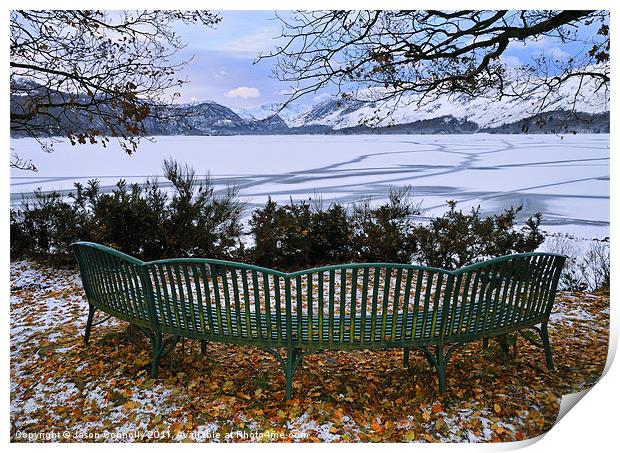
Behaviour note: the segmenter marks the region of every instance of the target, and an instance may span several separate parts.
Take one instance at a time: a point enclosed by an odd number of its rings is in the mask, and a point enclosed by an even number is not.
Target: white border
[[[566,452],[577,451],[606,451],[618,443],[619,428],[616,416],[619,402],[620,372],[617,365],[610,368],[599,383],[546,435],[536,441],[526,441],[507,444],[413,444],[392,444],[388,447],[400,450],[420,449],[425,451],[436,448],[446,451],[502,451],[529,446],[528,451],[539,452],[555,450]],[[6,3],[5,15],[0,27],[0,35],[4,44],[2,48],[5,63],[9,60],[8,37],[8,11],[13,8],[48,9],[98,8],[103,9],[126,9],[153,8],[246,10],[255,9],[272,10],[336,8],[347,9],[368,9],[415,8],[453,9],[456,2],[443,0],[410,2],[389,0],[380,2],[363,0],[355,1],[263,1],[256,3],[231,0],[202,2],[187,0],[165,1],[120,1],[116,0],[100,1],[17,1],[11,0]],[[615,19],[616,10],[610,1],[579,2],[575,1],[530,1],[503,1],[500,7],[510,9],[581,9],[585,6],[611,10],[612,20],[611,33],[615,35]],[[5,221],[2,225],[2,267],[4,278],[2,284],[5,296],[9,295],[9,229],[8,212],[10,188],[9,168],[6,164],[0,169],[5,190],[0,191],[1,203],[4,208]],[[10,396],[9,391],[9,303],[3,313],[4,327],[2,355],[4,392],[0,396],[3,406],[3,430],[5,442],[9,441],[10,424],[9,415]],[[611,184],[611,237],[613,277],[612,282],[612,296],[618,293],[619,279],[615,277],[615,269],[620,269],[616,244],[619,207],[613,203],[618,197],[618,187]],[[360,444],[334,445],[324,444],[314,445],[296,444],[295,449],[355,449],[359,452],[386,448],[382,445]],[[617,303],[611,303],[610,353],[608,359],[608,368],[613,359],[617,347],[619,311]],[[234,451],[249,448],[255,451],[290,448],[290,445],[268,445],[252,444],[216,445],[210,444],[207,448],[217,450],[226,448]],[[11,444],[16,451],[47,449],[53,451],[82,449],[83,445],[55,444],[30,445],[26,444]],[[6,160],[10,146],[9,119],[9,90],[4,92],[4,105],[2,117],[5,132],[3,138]],[[615,183],[619,159],[614,154],[620,151],[615,133],[611,137],[611,181]],[[457,4],[459,8],[478,9],[493,9],[499,6],[497,1],[476,1]],[[173,448],[177,451],[184,446],[153,445],[122,445],[123,449],[129,448],[139,450],[154,448],[158,450]],[[611,125],[614,130],[618,83],[612,78]],[[617,56],[612,57],[612,74],[618,73]],[[106,448],[99,445],[91,445],[87,448],[101,449]],[[206,448],[194,446],[189,448]]]

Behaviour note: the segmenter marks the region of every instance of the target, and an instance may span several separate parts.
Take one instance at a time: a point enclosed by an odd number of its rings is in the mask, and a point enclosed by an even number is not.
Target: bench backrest
[[[80,242],[71,245],[79,267],[84,288],[88,301],[96,307],[118,318],[143,327],[151,328],[151,310],[148,301],[148,285],[144,281],[142,275],[142,261],[111,248],[94,243]]]
[[[452,299],[445,302],[445,308],[451,314],[446,317],[442,335],[447,338],[455,338],[480,337],[482,332],[500,334],[504,330],[514,330],[514,326],[534,323],[548,319],[553,305],[562,268],[566,257],[562,255],[547,253],[525,253],[505,256],[468,266],[454,272],[455,278]]]
[[[199,338],[207,336],[275,347],[293,344],[299,347],[359,347],[360,343],[375,347],[407,343],[412,339],[431,342],[437,339],[473,338],[548,317],[552,306],[564,256],[542,253],[517,254],[482,262],[456,271],[402,264],[371,263],[330,266],[286,273],[247,264],[199,258],[161,260],[143,263],[106,247],[79,243],[75,247],[88,297],[101,306],[123,314],[127,320],[153,321],[152,326],[160,332]]]
[[[238,263],[207,259],[188,258],[162,260],[145,263],[143,269],[146,278],[151,284],[154,305],[160,330],[165,333],[185,335],[190,337],[208,335],[238,340],[263,338],[270,344],[265,318],[269,312],[267,301],[275,301],[274,294],[259,285],[264,278],[278,285],[277,278],[283,274],[274,270]]]
[[[154,288],[153,292],[162,331],[172,333],[196,334],[202,332],[215,333],[219,336],[283,346],[293,342],[301,347],[305,345],[321,346],[362,342],[375,346],[381,342],[390,343],[419,336],[413,330],[414,323],[403,323],[401,319],[420,318],[423,312],[428,317],[421,335],[431,339],[438,332],[437,311],[450,289],[451,273],[445,270],[400,264],[351,264],[310,269],[294,273],[285,273],[246,264],[206,259],[177,259],[145,263],[144,267]]]

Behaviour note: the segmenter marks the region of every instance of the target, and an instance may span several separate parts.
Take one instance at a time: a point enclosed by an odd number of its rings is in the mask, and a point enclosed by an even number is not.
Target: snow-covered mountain
[[[289,128],[278,115],[262,119],[242,118],[229,108],[213,101],[205,101],[200,103],[175,105],[150,105],[151,114],[141,122],[147,135],[250,135],[287,133]],[[45,112],[49,114],[38,119],[36,132],[40,135],[62,136],[69,130],[78,133],[90,130],[94,127],[99,128],[104,133],[112,133],[108,126],[100,120],[94,110],[91,115],[79,110],[52,108]],[[12,113],[23,115],[29,112],[31,97],[35,95],[39,98],[55,100],[60,103],[70,98],[70,94],[53,90],[30,81],[20,82],[24,88],[20,90],[20,86],[14,86],[10,101],[10,109]],[[111,116],[117,114],[117,108],[110,104],[101,104],[98,109],[107,113]],[[26,132],[12,131],[12,136],[19,137]],[[88,97],[83,94],[84,103],[88,102]]]
[[[578,78],[573,78],[564,83],[560,89],[545,98],[547,92],[539,86],[530,88],[526,86],[515,87],[524,95],[520,97],[505,97],[500,100],[491,100],[482,97],[472,98],[463,94],[444,95],[435,99],[418,102],[419,98],[413,95],[403,95],[397,105],[395,101],[380,102],[372,101],[374,93],[370,91],[358,93],[357,100],[329,99],[315,105],[309,110],[286,122],[291,127],[322,125],[337,129],[353,128],[363,125],[371,127],[381,127],[406,124],[452,116],[456,120],[476,123],[480,129],[490,129],[516,122],[539,113],[540,106],[544,104],[543,112],[570,111],[574,107],[577,112],[599,114],[609,111],[609,94],[602,89],[596,90],[596,84],[590,79],[582,81]],[[358,100],[362,96],[364,101]]]
[[[296,119],[309,111],[314,106],[300,103],[291,104],[280,111],[281,104],[277,103],[268,103],[252,108],[230,107],[234,112],[242,118],[248,120],[261,120],[272,117],[276,114],[289,125],[295,123]]]
[[[232,109],[212,101],[208,101],[192,105],[186,105],[169,109],[169,115],[173,117],[173,121],[168,121],[160,126],[167,135],[181,134],[212,135],[284,133],[289,129],[286,124],[278,115],[261,119],[251,117],[245,118],[235,113]]]
[[[152,107],[155,114],[143,121],[147,135],[228,135],[362,133],[441,134],[452,134],[482,132],[508,133],[535,132],[609,132],[609,93],[603,89],[597,90],[594,81],[574,78],[564,83],[559,90],[549,95],[538,85],[513,87],[522,94],[519,98],[507,96],[500,100],[453,94],[422,102],[413,95],[403,95],[397,103],[393,100],[381,102],[372,100],[382,92],[369,90],[359,93],[364,99],[346,100],[333,98],[311,105],[293,104],[280,111],[280,103],[265,104],[252,109],[230,108],[213,101],[182,105],[163,105]],[[104,124],[94,124],[92,118],[79,112],[68,112],[73,116],[62,115],[52,109],[49,113],[56,114],[60,120],[41,124],[48,135],[62,135],[68,126],[77,132],[95,126],[105,129]],[[21,113],[28,103],[27,96],[11,95],[11,112]],[[64,98],[67,93],[47,91],[50,98]],[[574,109],[578,116],[566,114]],[[62,123],[71,120],[69,125]]]

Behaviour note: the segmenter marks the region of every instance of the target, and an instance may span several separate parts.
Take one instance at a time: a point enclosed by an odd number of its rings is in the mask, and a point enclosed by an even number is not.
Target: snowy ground
[[[384,199],[390,187],[411,185],[413,197],[422,201],[426,217],[441,215],[446,209],[445,200],[456,199],[464,210],[480,204],[484,213],[496,212],[513,205],[524,205],[523,218],[539,210],[544,214],[544,229],[590,239],[609,236],[609,134],[565,136],[547,135],[478,135],[303,136],[158,137],[154,143],[144,141],[136,155],[127,156],[113,143],[106,149],[94,147],[73,147],[66,142],[57,143],[53,154],[43,153],[36,141],[29,139],[12,140],[12,148],[23,158],[31,158],[41,171],[37,173],[11,170],[11,203],[19,203],[23,195],[41,186],[44,190],[69,190],[74,182],[97,178],[108,189],[121,177],[131,182],[142,182],[148,177],[160,175],[162,159],[171,156],[194,167],[198,173],[210,173],[218,188],[236,185],[250,208],[264,203],[268,196],[280,202],[320,197],[326,203],[337,201],[346,203],[368,197],[378,201]]]
[[[410,369],[403,368],[401,351],[376,351],[327,352],[308,356],[294,378],[294,399],[284,403],[284,377],[273,356],[254,348],[210,343],[206,356],[201,355],[196,341],[186,341],[163,360],[158,380],[148,378],[149,350],[143,335],[128,331],[126,323],[110,320],[94,327],[90,347],[83,347],[82,336],[87,310],[77,272],[25,261],[11,262],[11,333],[11,439],[16,442],[153,441],[208,441],[231,442],[277,441],[346,442],[479,442],[520,440],[541,435],[553,426],[558,412],[561,395],[587,389],[600,377],[607,357],[609,296],[583,293],[560,293],[549,324],[556,370],[546,370],[542,350],[518,337],[516,355],[506,360],[492,341],[490,350],[482,353],[479,342],[471,343],[455,352],[448,367],[448,394],[437,395],[435,375],[420,355],[412,354]]]

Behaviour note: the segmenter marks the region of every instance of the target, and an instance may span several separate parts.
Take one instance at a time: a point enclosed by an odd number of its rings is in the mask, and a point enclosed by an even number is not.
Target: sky
[[[181,89],[179,102],[197,102],[211,100],[230,107],[251,108],[264,104],[285,101],[288,85],[272,76],[275,59],[256,61],[259,54],[265,54],[276,47],[282,28],[275,11],[219,11],[222,21],[213,29],[200,26],[179,25],[176,29],[187,46],[179,56],[184,59],[193,58],[181,73],[190,81]],[[557,58],[564,58],[584,50],[580,44],[554,42],[551,38],[545,38],[538,41],[529,41],[527,44],[512,42],[502,58],[508,66],[518,66],[528,62],[541,53]],[[325,97],[329,91],[324,91],[300,100],[301,103],[311,104]],[[285,17],[290,13],[285,11],[277,11],[278,15]],[[591,33],[593,30],[584,30],[584,33]]]
[[[222,21],[213,29],[196,26],[178,26],[177,31],[187,45],[182,54],[182,58],[193,57],[192,61],[184,68],[183,73],[190,81],[181,91],[180,102],[195,102],[210,100],[229,106],[250,108],[266,103],[285,101],[286,84],[277,80],[272,75],[274,60],[255,61],[260,53],[266,54],[276,46],[281,27],[274,11],[219,11]]]

